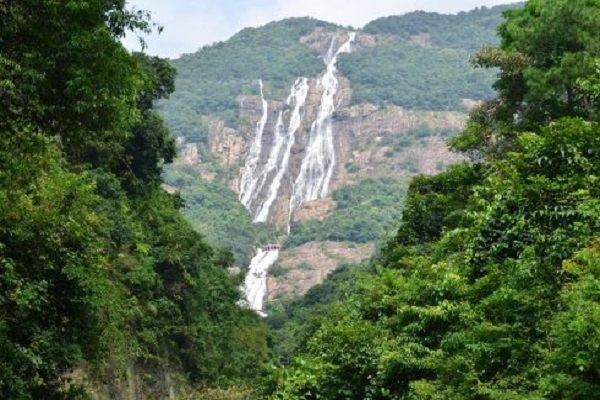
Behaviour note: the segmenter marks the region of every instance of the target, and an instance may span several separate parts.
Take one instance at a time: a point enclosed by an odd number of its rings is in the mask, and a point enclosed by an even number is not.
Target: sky
[[[164,57],[175,58],[184,53],[191,53],[206,45],[226,40],[245,27],[259,27],[269,22],[291,17],[301,17],[308,16],[346,26],[361,27],[373,19],[390,15],[398,15],[417,10],[433,11],[443,13],[455,13],[461,11],[467,11],[480,6],[491,6],[515,2],[519,0],[127,0],[129,8],[151,11],[153,20],[163,26],[164,30],[160,35],[156,33],[145,39],[147,46],[146,53]],[[139,49],[138,38],[130,35],[124,42],[129,49]]]

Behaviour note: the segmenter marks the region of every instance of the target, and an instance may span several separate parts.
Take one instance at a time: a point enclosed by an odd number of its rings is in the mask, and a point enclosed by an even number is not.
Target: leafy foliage
[[[66,384],[73,369],[83,367],[91,379],[117,388],[134,366],[145,389],[154,388],[153,396],[164,397],[171,388],[160,382],[163,375],[180,376],[183,383],[226,385],[260,374],[267,359],[266,326],[254,313],[235,306],[240,296],[237,282],[228,273],[230,254],[207,244],[179,214],[180,199],[161,190],[161,164],[174,158],[174,142],[152,105],[155,100],[166,97],[173,89],[174,70],[164,60],[127,52],[118,40],[126,29],[150,30],[147,14],[127,11],[122,1],[5,1],[0,7],[0,263],[0,397],[15,399],[81,398],[85,388]]]
[[[451,142],[452,146],[458,150],[471,152],[477,157],[505,154],[515,140],[515,132],[534,130],[540,125],[548,124],[561,117],[580,117],[586,119],[598,118],[598,104],[593,82],[597,79],[597,40],[599,9],[596,1],[575,5],[571,2],[557,0],[549,8],[543,1],[529,1],[526,8],[507,11],[508,19],[500,26],[501,44],[498,48],[485,48],[473,58],[474,65],[500,68],[499,78],[494,85],[498,92],[498,98],[485,103],[474,113],[466,130]]]
[[[268,302],[267,307],[268,318],[267,322],[271,330],[272,340],[272,347],[280,363],[287,366],[292,360],[294,355],[310,336],[310,332],[307,327],[316,325],[321,317],[327,314],[327,309],[332,303],[341,301],[355,291],[356,276],[370,268],[368,265],[361,265],[343,264],[328,275],[324,282],[310,288],[306,294],[300,297],[274,302]],[[273,267],[269,267],[269,274],[273,276],[272,271]]]

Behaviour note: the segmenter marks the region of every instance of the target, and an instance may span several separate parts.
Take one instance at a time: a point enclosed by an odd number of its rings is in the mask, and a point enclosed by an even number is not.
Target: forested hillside
[[[372,265],[356,274],[336,274],[327,285],[352,288],[325,295],[317,287],[310,293],[313,300],[280,310],[274,327],[282,334],[295,336],[295,348],[281,348],[287,368],[280,369],[265,386],[265,397],[278,399],[600,399],[599,307],[600,297],[600,24],[600,1],[531,0],[521,9],[507,11],[499,29],[501,45],[482,49],[472,60],[477,66],[499,69],[496,97],[473,110],[465,129],[451,140],[450,145],[470,159],[434,176],[419,176],[410,182],[399,231],[379,252]],[[315,316],[308,324],[306,314]]]
[[[258,375],[267,359],[266,327],[256,314],[235,305],[240,296],[237,282],[227,272],[232,254],[209,245],[180,215],[181,199],[161,189],[161,165],[173,160],[176,145],[152,104],[173,92],[175,69],[165,60],[127,51],[118,40],[129,30],[149,32],[153,27],[146,13],[126,11],[123,1],[47,1],[21,0],[0,3],[0,399],[71,399],[93,394],[94,398],[120,398],[124,397],[167,398],[171,392],[178,395],[195,387],[238,384]]]
[[[366,33],[387,38],[387,43],[356,54],[344,56],[340,63],[340,71],[352,81],[354,89],[352,103],[393,104],[411,109],[442,110],[464,110],[463,99],[484,100],[493,96],[490,71],[467,68],[469,56],[483,45],[493,45],[497,43],[496,28],[502,20],[500,12],[516,5],[488,8],[484,7],[452,15],[448,15],[419,11],[397,16],[381,18],[367,24],[362,30]]]
[[[260,28],[246,28],[227,41],[204,47],[195,53],[184,55],[172,62],[178,71],[177,84],[178,92],[171,100],[160,104],[174,134],[206,143],[208,139],[207,132],[202,130],[196,115],[219,114],[234,127],[240,124],[237,97],[241,94],[257,93],[256,80],[261,79],[269,82],[273,90],[283,91],[295,77],[317,74],[322,68],[322,63],[317,52],[300,43],[298,39],[317,28],[326,29],[335,29],[337,25],[307,18],[297,18],[270,23]]]

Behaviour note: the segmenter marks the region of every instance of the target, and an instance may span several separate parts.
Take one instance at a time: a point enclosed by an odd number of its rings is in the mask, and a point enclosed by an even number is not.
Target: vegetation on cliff
[[[489,8],[484,6],[465,12],[460,12],[456,14],[441,14],[433,12],[416,11],[397,16],[391,16],[380,18],[370,22],[364,26],[363,31],[370,34],[390,36],[407,40],[426,34],[428,42],[433,46],[476,51],[484,44],[492,45],[498,43],[496,29],[502,21],[502,11],[522,6],[522,4],[501,5]]]
[[[237,196],[230,188],[220,181],[211,181],[203,180],[199,175],[197,170],[192,167],[169,168],[166,172],[164,178],[173,187],[179,191],[185,205],[181,210],[186,220],[198,231],[204,233],[206,240],[232,252],[234,258],[233,263],[244,271],[248,267],[257,247],[267,243],[276,241],[277,233],[272,225],[264,223],[253,223],[250,215],[246,209],[240,202]]]
[[[393,104],[409,109],[444,110],[465,110],[463,99],[486,100],[493,97],[492,83],[495,71],[468,68],[469,56],[483,45],[497,45],[496,29],[502,18],[502,11],[516,6],[511,6],[484,7],[453,15],[448,15],[419,11],[399,16],[392,16],[378,19],[367,24],[362,30],[366,33],[385,36],[388,40],[385,44],[340,57],[339,71],[351,80],[353,87],[352,103]]]
[[[163,59],[126,52],[119,40],[127,30],[151,31],[152,25],[144,12],[129,12],[122,1],[55,1],[19,0],[0,4],[0,230],[0,397],[6,399],[44,399],[81,397],[86,387],[66,384],[73,369],[83,369],[90,378],[84,385],[103,381],[105,390],[127,385],[128,374],[135,373],[152,396],[164,398],[173,382],[217,385],[240,381],[259,373],[266,356],[266,328],[257,316],[234,305],[240,296],[238,285],[227,273],[231,255],[210,246],[179,214],[180,199],[161,190],[161,165],[175,156],[174,142],[152,104],[173,91],[175,70]]]
[[[323,221],[311,220],[292,226],[290,234],[284,242],[284,248],[297,246],[310,241],[332,241],[362,243],[379,241],[389,232],[395,230],[393,224],[396,217],[406,189],[406,184],[403,179],[395,178],[383,178],[379,179],[366,179],[359,182],[334,191],[332,197],[336,205]]]
[[[369,103],[379,105],[396,105],[408,109],[451,111],[458,110],[463,112],[466,108],[462,99],[479,101],[489,99],[494,95],[491,86],[494,74],[488,71],[470,69],[468,61],[469,52],[461,49],[438,48],[428,47],[402,40],[398,40],[390,43],[340,57],[339,71],[351,80],[353,87],[352,104]]]
[[[459,164],[436,176],[416,178],[410,185],[400,227],[396,236],[381,250],[373,265],[374,272],[360,274],[354,294],[332,301],[322,316],[296,335],[302,339],[290,368],[279,370],[266,385],[266,396],[275,399],[386,399],[585,399],[598,398],[600,354],[597,350],[600,272],[600,79],[599,40],[600,2],[593,0],[530,0],[522,9],[506,11],[506,21],[499,26],[501,45],[480,51],[473,61],[479,65],[501,69],[495,85],[499,95],[473,111],[467,127],[451,144],[472,158],[473,163]]]
[[[227,41],[204,47],[195,53],[185,55],[172,62],[179,72],[177,79],[178,90],[168,102],[159,104],[174,135],[184,137],[198,143],[208,143],[207,131],[201,124],[200,115],[216,115],[226,120],[229,126],[236,127],[239,123],[239,112],[237,97],[241,94],[257,94],[259,78],[268,83],[267,94],[284,93],[280,98],[285,98],[293,81],[300,76],[314,76],[323,70],[323,63],[318,52],[301,43],[299,39],[317,28],[326,29],[334,29],[336,25],[308,18],[293,18],[271,23],[259,28],[246,28]]]

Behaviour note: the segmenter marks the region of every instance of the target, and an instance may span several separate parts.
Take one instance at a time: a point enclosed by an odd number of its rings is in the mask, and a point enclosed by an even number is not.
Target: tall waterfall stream
[[[251,213],[255,222],[267,222],[272,205],[276,199],[287,171],[292,149],[296,139],[296,133],[305,116],[305,106],[310,87],[309,78],[301,77],[296,80],[285,103],[292,109],[287,129],[284,124],[282,112],[279,112],[274,133],[274,141],[265,164],[261,165],[260,161],[263,150],[263,137],[268,118],[268,103],[265,99],[263,91],[263,81],[259,81],[262,106],[262,116],[256,126],[256,131],[251,143],[240,185],[240,200]],[[338,86],[336,63],[339,54],[351,52],[356,33],[349,33],[349,39],[334,52],[335,40],[334,38],[325,57],[326,69],[321,78],[316,81],[322,92],[316,118],[311,125],[310,136],[300,170],[291,189],[288,217],[288,235],[294,210],[304,202],[321,198],[327,196],[335,165],[335,145],[332,118],[336,106],[335,102]],[[266,316],[263,311],[263,302],[267,289],[267,271],[277,260],[280,248],[276,245],[269,245],[258,249],[250,264],[243,287],[247,305],[261,315]],[[256,205],[256,199],[267,184],[267,194],[262,203]],[[268,182],[269,176],[274,178]]]

